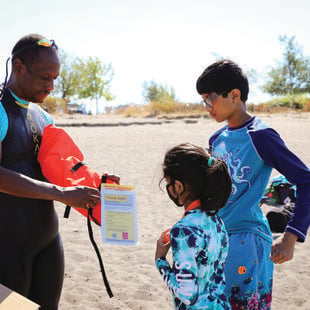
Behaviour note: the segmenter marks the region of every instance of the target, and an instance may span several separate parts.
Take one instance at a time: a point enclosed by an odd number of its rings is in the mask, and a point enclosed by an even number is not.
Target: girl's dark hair
[[[226,163],[222,160],[213,158],[204,148],[189,143],[186,143],[175,146],[166,152],[163,165],[163,177],[161,181],[166,177],[171,178],[171,182],[177,180],[182,181],[189,193],[191,200],[200,199],[201,203],[201,208],[209,215],[213,215],[217,213],[220,208],[224,207],[230,195],[232,186]]]
[[[240,98],[244,103],[248,100],[249,87],[248,80],[246,75],[238,65],[238,64],[230,60],[226,59],[222,59],[214,63],[207,67],[197,80],[196,85],[197,92],[200,94],[209,94],[213,92],[218,93],[216,94],[224,93],[223,96],[226,97],[229,92],[233,89],[239,89],[241,94]]]

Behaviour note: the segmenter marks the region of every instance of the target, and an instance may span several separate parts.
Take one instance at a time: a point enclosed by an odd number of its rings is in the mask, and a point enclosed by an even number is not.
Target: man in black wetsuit
[[[12,70],[10,78],[3,86],[0,102],[0,247],[0,283],[22,294],[40,305],[42,309],[57,309],[62,287],[64,272],[64,260],[62,244],[58,229],[58,219],[53,204],[53,199],[73,207],[86,209],[95,206],[99,201],[99,191],[85,186],[64,188],[45,182],[36,158],[43,130],[46,125],[53,122],[51,117],[37,105],[32,102],[42,103],[44,99],[53,89],[55,80],[59,74],[60,65],[56,44],[39,35],[33,34],[22,38],[17,42],[12,51]]]

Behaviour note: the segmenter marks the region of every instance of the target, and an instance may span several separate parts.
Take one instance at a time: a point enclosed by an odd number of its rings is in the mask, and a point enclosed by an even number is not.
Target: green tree
[[[309,57],[304,57],[302,49],[295,41],[295,36],[290,38],[286,36],[280,36],[279,40],[284,47],[283,60],[279,62],[276,68],[272,68],[268,73],[268,78],[266,83],[262,87],[264,91],[272,95],[293,95],[310,92],[310,62]]]
[[[78,58],[76,58],[68,54],[61,50],[60,51],[60,59],[61,65],[59,77],[57,79],[55,85],[55,92],[63,99],[68,103],[71,97],[77,94],[77,90],[79,81],[79,77],[80,73],[77,69]]]
[[[146,81],[142,83],[143,92],[143,96],[146,103],[151,101],[158,102],[163,102],[161,103],[167,102],[176,101],[175,91],[172,86],[170,89],[166,86],[159,84],[152,80],[153,81]]]
[[[96,105],[97,115],[99,111],[98,106],[98,100],[103,97],[108,101],[112,100],[113,96],[110,92],[110,86],[113,76],[113,72],[111,64],[106,65],[102,63],[100,59],[96,57],[91,57],[84,61],[78,58],[78,62],[76,65],[77,70],[79,73],[79,80],[77,92],[79,99],[85,98],[96,99]]]

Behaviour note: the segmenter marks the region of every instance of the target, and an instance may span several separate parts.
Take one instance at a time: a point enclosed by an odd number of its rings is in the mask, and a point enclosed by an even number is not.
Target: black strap
[[[69,218],[69,214],[70,214],[71,207],[67,205],[64,213],[64,218]]]
[[[89,237],[92,244],[94,248],[99,261],[100,268],[105,286],[108,294],[111,299],[113,296],[113,294],[106,276],[100,252],[94,239],[91,225],[91,221],[90,219],[92,218],[94,222],[98,225],[100,225],[100,223],[94,219],[92,212],[93,210],[94,209],[90,208],[88,210],[87,222]],[[73,172],[77,171],[78,169],[84,165],[84,163],[83,162],[79,162],[70,169]],[[70,206],[66,206],[64,217],[68,219],[70,211],[71,207]],[[107,176],[102,176],[102,181],[106,182]]]
[[[83,162],[79,162],[73,166],[70,170],[72,172],[76,172],[79,168],[83,166],[85,164]]]
[[[10,58],[10,56],[6,61],[6,74],[4,83],[0,85],[0,100],[2,99],[4,91],[7,85],[8,71],[8,65]]]
[[[84,164],[83,162],[79,162],[73,166],[70,170],[72,172],[76,172],[79,168],[83,166]],[[71,207],[67,205],[65,209],[64,216],[64,218],[69,218],[69,214],[70,214]]]
[[[107,179],[107,174],[103,174],[101,179],[101,183],[106,183]]]
[[[106,287],[107,292],[110,298],[114,297],[113,296],[113,294],[106,276],[102,260],[99,250],[93,236],[93,232],[92,230],[90,217],[92,216],[92,208],[89,208],[88,211],[87,223],[89,235],[89,237],[97,255],[99,262],[100,268],[102,275],[104,283]]]

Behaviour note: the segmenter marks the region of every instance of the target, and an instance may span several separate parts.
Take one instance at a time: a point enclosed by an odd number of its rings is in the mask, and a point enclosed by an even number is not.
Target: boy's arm
[[[289,150],[277,132],[269,128],[251,134],[255,146],[261,159],[268,165],[273,167],[286,177],[289,182],[296,185],[297,190],[296,201],[294,211],[283,235],[273,245],[271,258],[276,263],[280,263],[292,259],[293,255],[294,247],[296,240],[304,242],[310,222],[310,170],[294,153]]]
[[[296,201],[294,211],[286,229],[286,230],[297,236],[299,241],[303,242],[306,236],[307,230],[310,224],[310,170],[294,153],[289,150],[277,132],[270,128],[268,129],[262,130],[255,133],[252,138],[259,155],[266,164],[273,167],[286,177],[289,182],[296,185],[297,190]]]

